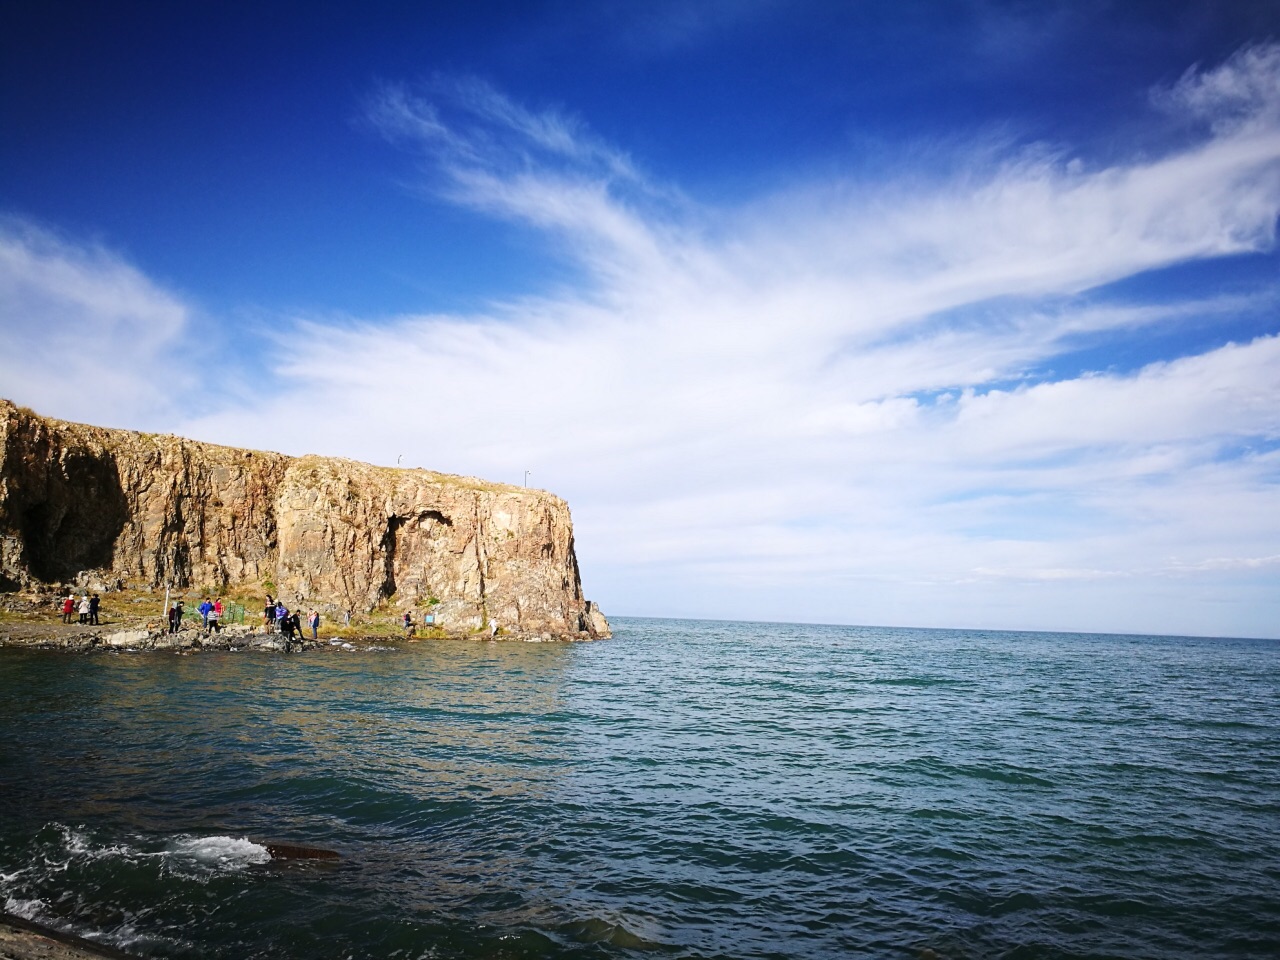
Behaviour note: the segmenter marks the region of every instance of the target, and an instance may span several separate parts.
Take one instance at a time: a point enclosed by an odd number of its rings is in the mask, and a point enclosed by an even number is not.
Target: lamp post
[[[526,469],[524,472],[524,477],[522,485],[523,486],[527,487],[528,478],[532,471]]]

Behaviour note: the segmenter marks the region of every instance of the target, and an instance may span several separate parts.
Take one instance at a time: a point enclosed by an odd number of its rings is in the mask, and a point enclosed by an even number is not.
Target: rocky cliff
[[[609,626],[596,607],[583,599],[567,503],[544,492],[426,471],[383,468],[342,459],[288,456],[52,420],[0,399],[0,590],[56,583],[98,581],[116,587],[273,588],[289,601],[337,610],[368,611],[379,605],[432,608],[447,629],[474,630],[494,618],[507,630],[580,638],[608,637]]]

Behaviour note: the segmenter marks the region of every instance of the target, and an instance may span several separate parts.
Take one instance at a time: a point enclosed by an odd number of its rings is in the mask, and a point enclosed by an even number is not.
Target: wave
[[[101,838],[84,825],[72,826],[52,822],[36,836],[36,849],[28,867],[9,874],[0,874],[0,894],[4,894],[33,870],[45,875],[83,870],[96,864],[125,868],[153,862],[166,869],[188,872],[220,873],[240,870],[268,862],[271,858],[268,848],[247,838],[225,835],[204,835],[180,834],[164,837],[130,836],[126,838]]]
[[[162,855],[177,861],[190,861],[226,870],[234,870],[268,862],[272,858],[266,847],[247,839],[228,836],[216,836],[196,837],[183,835],[173,839]]]
[[[45,915],[46,904],[43,900],[36,898],[27,899],[16,897],[6,897],[5,902],[5,913],[35,922],[41,921]]]

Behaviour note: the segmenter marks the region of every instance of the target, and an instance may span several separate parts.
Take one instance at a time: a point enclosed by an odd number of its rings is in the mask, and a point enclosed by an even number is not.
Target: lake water
[[[570,645],[452,641],[365,652],[74,655],[0,649],[0,902],[7,910],[148,956],[217,958],[864,957],[1176,958],[1280,956],[1280,642],[619,619],[613,641]],[[268,861],[262,842],[276,840],[337,849],[339,863]]]

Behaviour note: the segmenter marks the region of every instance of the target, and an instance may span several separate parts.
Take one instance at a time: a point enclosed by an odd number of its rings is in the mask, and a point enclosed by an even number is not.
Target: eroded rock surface
[[[583,599],[568,504],[550,493],[426,471],[383,468],[342,459],[302,457],[224,447],[172,437],[101,428],[49,419],[0,399],[0,590],[95,580],[118,587],[210,587],[274,585],[276,593],[300,605],[365,612],[380,604],[433,610],[446,630],[477,630],[495,618],[504,630],[578,638],[608,637],[609,625],[596,606]]]

